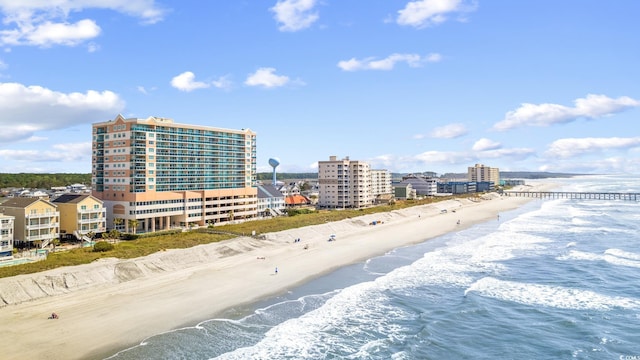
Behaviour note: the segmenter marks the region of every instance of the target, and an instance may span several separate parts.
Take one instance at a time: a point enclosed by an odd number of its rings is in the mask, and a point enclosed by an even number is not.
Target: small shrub
[[[140,236],[136,234],[128,233],[124,233],[126,234],[122,234],[120,238],[123,240],[135,240],[139,238]]]
[[[96,252],[104,252],[112,250],[114,248],[113,244],[110,243],[105,241],[100,241],[95,244],[93,249],[95,253]]]

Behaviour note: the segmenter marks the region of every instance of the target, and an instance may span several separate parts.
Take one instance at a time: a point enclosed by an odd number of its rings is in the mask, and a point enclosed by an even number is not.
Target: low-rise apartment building
[[[22,246],[32,246],[39,243],[42,248],[48,246],[51,241],[59,237],[59,220],[60,214],[56,205],[47,200],[39,198],[16,197],[9,199],[0,205],[0,213],[14,217],[14,244]]]
[[[13,234],[14,230],[14,223],[15,217],[11,216],[0,213],[0,259],[8,257],[12,257],[13,251],[13,244],[14,238]]]
[[[58,197],[52,201],[58,208],[60,215],[60,233],[63,235],[72,235],[79,239],[90,233],[96,234],[106,232],[106,211],[102,201],[90,195],[70,194],[66,194]]]

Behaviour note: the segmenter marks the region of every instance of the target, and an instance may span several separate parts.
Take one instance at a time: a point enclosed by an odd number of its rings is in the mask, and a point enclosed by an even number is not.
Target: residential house
[[[258,195],[257,193],[258,201],[258,212],[259,216],[273,216],[282,215],[285,208],[285,197],[276,187],[271,184],[258,184]]]
[[[413,188],[411,184],[412,183],[399,183],[393,185],[394,191],[394,197],[397,199],[401,200],[405,200],[414,199],[416,196],[416,192]]]
[[[286,208],[292,208],[310,206],[311,202],[308,198],[304,196],[299,194],[294,194],[296,195],[290,195],[285,197],[285,204]]]
[[[14,232],[14,223],[15,217],[11,216],[0,213],[0,259],[8,258],[12,257],[13,250]]]
[[[0,213],[14,217],[14,244],[18,246],[30,246],[39,243],[42,248],[48,246],[51,241],[58,238],[59,234],[59,220],[60,214],[56,205],[47,200],[41,198],[25,197],[14,197],[0,204]]]
[[[64,236],[69,236],[73,235],[76,239],[81,239],[90,233],[96,234],[106,232],[106,210],[102,201],[90,195],[84,194],[66,194],[60,196],[51,202],[58,206],[60,214],[60,233]]]
[[[438,191],[438,180],[434,178],[428,178],[423,175],[419,174],[410,174],[402,177],[402,181],[398,185],[405,185],[410,184],[412,189],[415,190],[416,195],[421,196],[432,196],[437,195]]]

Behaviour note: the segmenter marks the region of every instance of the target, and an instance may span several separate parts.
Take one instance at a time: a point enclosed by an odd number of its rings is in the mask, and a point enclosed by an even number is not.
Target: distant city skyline
[[[278,172],[317,172],[317,163],[334,156],[369,162],[373,169],[386,169],[393,173],[432,172],[464,172],[478,162],[505,171],[541,171],[575,173],[640,173],[640,87],[640,50],[636,44],[640,26],[634,16],[640,12],[639,1],[553,0],[494,1],[480,0],[369,0],[365,2],[302,0],[272,0],[265,2],[180,2],[164,0],[128,0],[32,2],[0,0],[0,173],[91,173],[91,124],[111,120],[121,113],[126,118],[167,117],[178,123],[234,129],[248,128],[257,133],[258,172],[272,172],[267,159],[279,158]]]

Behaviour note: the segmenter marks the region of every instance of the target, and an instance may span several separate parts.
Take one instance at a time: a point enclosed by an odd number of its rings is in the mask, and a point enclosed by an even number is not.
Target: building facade
[[[57,239],[59,235],[59,213],[56,205],[44,199],[39,198],[15,197],[6,201],[0,205],[0,213],[14,217],[14,244],[22,246],[32,246],[39,243],[41,248],[48,246],[53,239]]]
[[[60,196],[52,201],[58,208],[60,215],[60,231],[61,235],[72,235],[79,239],[81,239],[89,233],[98,234],[106,231],[106,210],[103,205],[102,201],[90,195],[70,194],[66,194]]]
[[[486,181],[491,182],[497,187],[500,183],[500,178],[499,169],[486,166],[482,164],[476,164],[472,167],[468,167],[468,172],[467,177],[468,181],[473,182],[482,182]]]
[[[374,198],[380,195],[385,195],[393,193],[392,180],[391,174],[388,170],[384,169],[371,169],[371,191]]]
[[[273,184],[257,184],[258,192],[258,216],[275,216],[284,214],[285,206],[285,197]]]
[[[15,217],[11,216],[0,213],[0,259],[14,256],[13,255],[14,227],[14,223]]]
[[[145,119],[127,118],[118,115],[114,120],[93,124],[92,195],[103,202],[107,212],[107,228],[122,230],[126,232],[150,232],[177,227],[223,223],[239,219],[249,219],[257,216],[256,160],[256,134],[249,129],[235,130],[193,125],[179,124],[168,118],[150,117]]]
[[[434,178],[427,177],[421,174],[409,174],[402,177],[402,181],[397,185],[405,185],[410,184],[413,190],[415,190],[416,195],[423,196],[435,196],[438,192],[438,180]]]
[[[374,199],[371,187],[371,173],[370,166],[367,162],[351,160],[347,157],[339,161],[336,156],[330,156],[329,161],[318,161],[318,173],[319,195],[318,206],[325,208],[360,208],[372,205]]]

